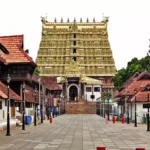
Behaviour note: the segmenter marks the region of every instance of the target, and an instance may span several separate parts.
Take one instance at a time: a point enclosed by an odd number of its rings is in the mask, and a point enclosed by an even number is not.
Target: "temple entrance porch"
[[[78,91],[77,87],[73,85],[73,86],[70,87],[69,92],[69,101],[76,101],[74,102],[78,101],[77,97],[78,99]]]
[[[73,83],[71,84],[70,84],[68,88],[68,93],[67,91],[68,95],[68,101],[73,102],[77,102],[79,99],[79,89],[78,84]]]

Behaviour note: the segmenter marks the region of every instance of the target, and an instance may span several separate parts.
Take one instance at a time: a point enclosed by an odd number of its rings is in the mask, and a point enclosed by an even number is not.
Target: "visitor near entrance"
[[[50,106],[50,117],[53,117],[54,119],[54,106],[52,106],[54,105]]]
[[[75,95],[75,103],[77,101],[77,97]]]

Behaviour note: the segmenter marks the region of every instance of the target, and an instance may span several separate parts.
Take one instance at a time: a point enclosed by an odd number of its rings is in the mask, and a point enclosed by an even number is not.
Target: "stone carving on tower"
[[[108,38],[107,23],[108,25],[108,17],[105,17],[103,21],[99,22],[96,22],[94,17],[93,21],[89,21],[89,19],[85,20],[85,23],[82,19],[78,22],[75,17],[72,23],[69,19],[65,21],[61,18],[61,22],[57,22],[56,17],[54,22],[49,22],[42,16],[42,36],[38,53],[36,60],[38,67],[41,76],[65,76],[69,74],[73,75],[82,74],[88,77],[92,77],[96,79],[100,77],[114,77],[116,70],[115,63],[113,57],[112,52]]]

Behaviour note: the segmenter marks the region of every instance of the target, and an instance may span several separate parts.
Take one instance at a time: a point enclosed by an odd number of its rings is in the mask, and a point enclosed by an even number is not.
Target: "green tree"
[[[150,72],[150,57],[148,54],[147,56],[139,60],[137,58],[133,58],[130,62],[127,63],[127,67],[125,68],[121,68],[123,69],[118,70],[116,74],[113,78],[115,88],[118,89],[132,76],[137,72],[141,73],[143,71],[146,69],[147,70]]]
[[[40,71],[36,68],[35,67],[34,74],[39,75],[40,73]]]

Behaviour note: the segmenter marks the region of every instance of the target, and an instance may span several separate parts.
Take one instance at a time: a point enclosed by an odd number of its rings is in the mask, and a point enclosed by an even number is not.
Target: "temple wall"
[[[65,109],[66,114],[96,114],[96,102],[89,102],[87,103],[81,104],[79,103],[69,104],[70,103],[66,104]]]
[[[85,85],[85,99],[87,99],[87,101],[96,101],[97,98],[101,97],[101,86],[100,85],[93,85],[93,86],[92,85]],[[91,95],[94,95],[95,97],[93,100],[91,99]],[[96,91],[96,89],[98,89],[99,88],[99,91]],[[97,88],[95,89],[95,88]],[[89,90],[89,91],[88,90]],[[93,92],[92,92],[93,91]]]

